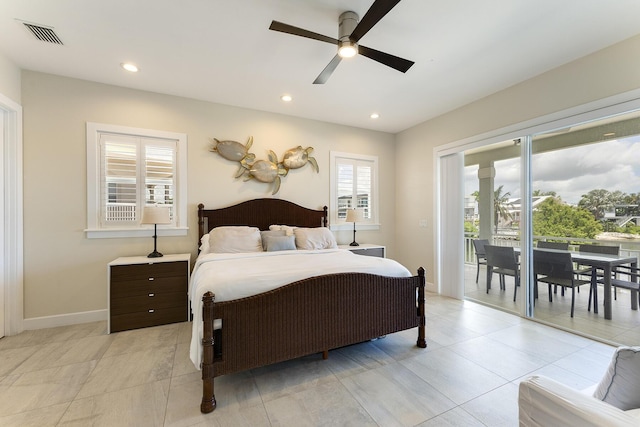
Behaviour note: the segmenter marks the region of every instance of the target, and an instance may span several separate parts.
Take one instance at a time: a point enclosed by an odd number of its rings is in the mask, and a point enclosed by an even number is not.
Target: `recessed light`
[[[291,102],[292,100],[292,96],[287,94],[281,96],[281,100],[285,102]]]
[[[138,72],[138,67],[135,65],[131,63],[122,63],[121,65],[123,69],[124,69],[131,72]]]
[[[379,114],[377,113],[372,113],[370,116],[371,119],[377,119],[379,118]]]

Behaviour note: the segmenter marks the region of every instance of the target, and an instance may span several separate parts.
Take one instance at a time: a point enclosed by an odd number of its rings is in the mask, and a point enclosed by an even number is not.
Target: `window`
[[[171,225],[162,227],[159,234],[170,235],[185,235],[187,230],[186,211],[186,135],[181,134],[92,123],[87,123],[88,221],[87,236],[91,238],[96,237],[118,237],[143,236],[148,227],[140,224],[144,206],[160,204],[170,207]]]
[[[347,209],[362,208],[365,224],[378,225],[378,190],[377,186],[378,170],[378,160],[376,156],[370,156],[355,154],[335,152],[330,152],[331,162],[331,217],[330,224],[337,225],[345,221]]]

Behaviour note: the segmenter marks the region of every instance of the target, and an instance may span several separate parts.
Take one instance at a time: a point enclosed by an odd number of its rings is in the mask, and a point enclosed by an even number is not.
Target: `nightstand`
[[[189,321],[188,287],[190,268],[190,254],[172,254],[157,258],[150,258],[143,256],[118,258],[108,263],[108,333],[178,322]]]
[[[386,250],[385,246],[373,244],[361,243],[359,246],[339,245],[339,249],[346,249],[351,251],[357,254],[362,255],[378,257],[384,258],[386,255]]]

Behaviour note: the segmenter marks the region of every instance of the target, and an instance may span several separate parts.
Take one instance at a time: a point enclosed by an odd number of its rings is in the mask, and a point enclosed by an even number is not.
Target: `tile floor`
[[[519,379],[535,373],[547,375],[578,389],[585,388],[598,381],[608,365],[613,347],[533,322],[477,304],[434,295],[427,295],[427,350],[415,347],[417,330],[405,331],[380,339],[332,351],[327,361],[316,355],[216,379],[217,410],[210,414],[200,414],[201,385],[200,376],[188,358],[190,322],[105,335],[105,322],[31,331],[0,340],[0,425],[9,426],[398,426],[518,426],[517,392]]]

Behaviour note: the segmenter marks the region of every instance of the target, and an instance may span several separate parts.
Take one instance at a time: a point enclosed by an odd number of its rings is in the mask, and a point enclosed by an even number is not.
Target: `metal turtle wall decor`
[[[288,175],[289,170],[302,168],[309,163],[315,171],[319,174],[319,168],[316,159],[310,155],[313,151],[313,147],[304,148],[300,146],[287,150],[283,156],[282,161],[278,161],[277,155],[271,150],[268,151],[268,160],[256,159],[255,154],[248,151],[253,146],[253,137],[250,136],[244,145],[236,141],[228,140],[220,140],[213,138],[211,151],[216,152],[225,159],[239,163],[239,169],[234,178],[243,178],[244,182],[254,179],[259,182],[270,184],[273,186],[272,195],[274,195],[279,191],[281,183],[281,178]]]

